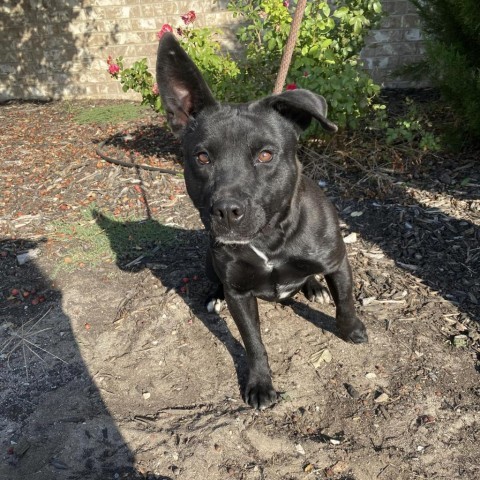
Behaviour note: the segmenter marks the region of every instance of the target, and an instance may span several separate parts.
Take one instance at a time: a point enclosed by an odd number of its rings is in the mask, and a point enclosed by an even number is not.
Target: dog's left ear
[[[161,38],[157,54],[156,75],[163,106],[167,113],[167,119],[174,133],[179,135],[190,119],[194,117],[207,106],[212,106],[217,104],[211,92],[197,67],[177,41],[172,33],[165,33]]]
[[[326,101],[323,97],[305,89],[288,90],[278,95],[272,95],[261,100],[257,103],[277,110],[283,116],[292,122],[302,131],[310,125],[312,118],[318,121],[325,130],[333,133],[337,131],[339,127],[326,118],[327,112],[327,105]]]

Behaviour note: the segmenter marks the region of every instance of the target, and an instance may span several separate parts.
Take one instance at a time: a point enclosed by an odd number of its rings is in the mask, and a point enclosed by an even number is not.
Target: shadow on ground
[[[480,226],[471,221],[446,214],[442,209],[422,204],[405,192],[403,196],[394,202],[370,200],[361,202],[349,201],[340,201],[343,217],[351,230],[359,233],[363,239],[376,245],[395,262],[396,266],[409,272],[432,290],[439,293],[443,298],[457,306],[469,319],[480,323]],[[362,213],[357,217],[353,212]]]
[[[0,244],[0,275],[1,280],[0,315],[0,400],[1,408],[0,429],[2,433],[2,460],[0,464],[0,478],[7,480],[57,480],[79,478],[102,480],[107,478],[169,480],[171,476],[140,474],[134,467],[134,457],[119,431],[82,359],[70,320],[61,307],[62,293],[32,261],[20,266],[16,262],[17,253],[37,248],[38,243],[19,239],[1,239]]]
[[[151,219],[138,222],[118,221],[96,212],[95,219],[109,239],[111,247],[116,255],[118,268],[128,271],[149,268],[167,290],[175,290],[180,294],[190,310],[205,326],[226,348],[233,360],[241,393],[243,393],[247,377],[248,370],[244,349],[241,343],[233,336],[224,320],[218,315],[214,313],[208,313],[206,307],[206,299],[215,287],[207,281],[203,273],[208,240],[206,232],[199,230],[189,230],[173,227],[165,226]],[[164,238],[174,239],[164,247],[143,258],[135,266],[130,262],[121,261],[125,251],[118,247],[124,243],[122,239],[127,231],[132,244],[138,244],[142,242],[141,233],[146,223],[150,224],[151,228],[163,233]],[[336,334],[335,321],[333,317],[314,310],[306,304],[291,300],[283,302],[295,310],[295,312],[323,330]],[[191,282],[193,272],[197,272],[202,281],[196,283],[194,288]],[[182,282],[182,278],[189,279],[188,283]]]
[[[438,293],[446,300],[457,306],[467,319],[480,322],[480,226],[470,220],[472,215],[455,217],[438,207],[431,207],[414,198],[405,190],[397,190],[394,201],[335,199],[341,215],[351,230],[359,233],[368,242],[379,247],[398,267],[415,276],[428,288]],[[144,154],[152,154],[154,147],[171,150],[172,139],[170,134],[158,126],[148,126],[133,132],[133,141],[126,144],[123,138],[111,137],[114,145],[128,149],[135,149]],[[426,188],[431,196],[444,188],[438,179],[446,174],[459,186],[462,177],[469,174],[474,186],[476,177],[470,162],[460,166],[439,163],[437,177],[422,183],[421,188]],[[318,311],[313,314],[297,303],[296,311],[322,328],[334,330],[332,322],[319,320]],[[188,299],[195,314],[210,328],[212,318],[204,314],[203,299]],[[458,189],[453,191],[452,198],[476,199],[480,197],[479,188],[469,187],[463,195]],[[169,267],[180,258],[189,258],[188,251],[182,251],[177,244],[178,251],[173,252],[175,259],[168,262]],[[148,218],[151,222],[148,192],[142,185],[143,198]],[[156,275],[170,288],[178,288],[179,284],[169,283],[163,274],[157,271]],[[202,258],[206,247],[206,240],[197,231],[203,250],[196,253]],[[190,245],[194,239],[186,238],[185,245]],[[232,339],[224,338],[224,343],[231,344]],[[137,170],[137,176],[141,181],[141,172]],[[198,265],[198,269],[203,271],[203,265]],[[109,225],[106,230],[110,238]]]

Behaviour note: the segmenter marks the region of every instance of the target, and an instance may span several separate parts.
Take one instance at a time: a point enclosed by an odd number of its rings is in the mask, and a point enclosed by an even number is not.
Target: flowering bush
[[[217,29],[203,28],[192,28],[196,18],[195,11],[191,10],[181,17],[186,27],[176,29],[177,38],[184,48],[203,73],[213,92],[220,99],[228,99],[228,84],[240,73],[236,64],[228,55],[221,55],[221,45],[217,38],[221,31]],[[161,111],[161,101],[158,86],[154,81],[153,75],[149,72],[146,58],[137,61],[129,68],[124,68],[123,57],[118,57],[114,62],[110,55],[107,60],[108,72],[113,78],[119,80],[125,92],[132,90],[141,94],[142,98],[142,105],[149,105],[157,112]],[[157,34],[159,41],[166,32],[173,32],[172,25],[164,24]]]
[[[381,9],[380,0],[352,0],[348,2],[311,0],[307,5],[287,81],[286,89],[307,88],[326,96],[330,109],[330,117],[341,126],[355,125],[356,120],[370,108],[379,88],[360,67],[359,53],[368,29],[379,19]],[[192,9],[180,17],[185,25],[176,29],[177,38],[203,74],[213,93],[219,100],[235,102],[250,100],[271,93],[278,73],[282,54],[289,34],[295,2],[286,0],[231,0],[228,8],[243,21],[237,33],[238,39],[244,48],[245,56],[236,62],[227,54],[223,53],[218,38],[221,31],[217,29],[194,27],[196,15]],[[148,70],[146,58],[136,62],[129,68],[124,68],[122,57],[113,61],[110,56],[107,62],[110,75],[121,82],[124,91],[133,90],[142,94],[142,102],[159,111],[161,104],[154,78]],[[165,32],[174,32],[172,26],[166,23],[157,34],[159,40]]]

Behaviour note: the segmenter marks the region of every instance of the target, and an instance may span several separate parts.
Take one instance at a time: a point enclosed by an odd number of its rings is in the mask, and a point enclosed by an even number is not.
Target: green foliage
[[[381,17],[381,0],[352,0],[348,2],[312,0],[307,3],[287,80],[287,88],[306,88],[323,95],[329,104],[329,117],[341,127],[354,128],[359,126],[361,119],[372,118],[369,113],[374,112],[371,130],[377,133],[391,145],[403,144],[410,148],[433,150],[438,149],[438,141],[431,132],[428,120],[410,103],[406,117],[389,120],[385,111],[385,106],[375,101],[380,89],[362,68],[359,56],[368,32]],[[177,29],[177,39],[201,71],[216,98],[222,101],[235,102],[247,101],[270,94],[273,90],[283,53],[289,34],[296,2],[285,2],[281,0],[232,0],[229,4],[229,10],[242,21],[237,31],[237,37],[244,55],[236,61],[227,53],[223,51],[219,41],[221,30],[194,26],[196,16],[193,10],[182,16],[186,27]],[[121,82],[124,91],[133,90],[142,95],[142,104],[149,105],[156,111],[161,111],[161,103],[157,87],[144,59],[137,61],[129,68],[124,68],[123,59],[118,57],[115,62],[109,57],[108,62],[110,74]],[[170,25],[165,24],[158,34],[159,38],[167,31],[174,31]],[[312,125],[306,135],[317,133],[318,126]],[[461,1],[457,0],[429,0],[437,2]]]
[[[330,106],[330,118],[341,126],[356,126],[359,118],[375,105],[375,97],[380,89],[361,68],[359,56],[366,35],[372,26],[381,18],[381,2],[377,0],[353,0],[348,3],[336,1],[329,2],[316,0],[307,3],[305,14],[300,30],[288,78],[288,83],[294,83],[297,87],[306,88],[325,96]],[[279,68],[281,58],[288,36],[292,16],[281,0],[236,0],[231,2],[229,7],[235,16],[241,16],[245,24],[238,31],[239,40],[245,48],[246,54],[241,66],[241,80],[236,84],[241,86],[238,96],[240,100],[264,95],[272,92]]]
[[[201,71],[214,96],[215,97],[224,101],[234,101],[238,100],[232,94],[231,85],[237,81],[235,80],[239,73],[239,69],[235,61],[231,59],[230,54],[222,52],[220,43],[217,37],[221,35],[221,30],[208,28],[186,28],[182,30],[182,34],[179,40],[181,44],[190,57]]]
[[[427,52],[429,71],[432,81],[439,86],[446,101],[450,103],[462,120],[461,128],[480,138],[480,2],[476,0],[413,0],[414,4],[418,7],[427,39]]]
[[[299,87],[310,89],[325,96],[330,104],[330,118],[341,126],[355,126],[359,117],[375,106],[374,99],[380,89],[362,69],[359,60],[359,54],[368,31],[381,16],[381,0],[351,0],[347,5],[337,0],[331,2],[312,0],[307,5],[287,82],[294,83]],[[194,27],[195,13],[187,22],[185,27],[177,30],[177,38],[204,75],[214,95],[221,101],[240,102],[254,99],[271,93],[279,70],[281,57],[289,34],[294,6],[286,7],[282,0],[235,0],[230,2],[229,9],[244,21],[236,33],[244,52],[243,58],[235,62],[227,53],[223,52],[218,38],[222,32],[217,29]],[[152,75],[148,70],[146,58],[136,62],[129,68],[124,68],[123,59],[118,57],[114,63],[110,57],[108,61],[110,74],[121,82],[124,91],[133,90],[142,95],[142,104],[150,105],[155,111],[160,111],[161,107],[158,91]],[[169,25],[164,25],[159,33],[173,30]]]
[[[154,76],[149,72],[146,58],[137,61],[129,68],[124,68],[123,63],[123,57],[116,58],[116,64],[120,70],[119,74],[115,74],[117,79],[119,78],[123,91],[126,92],[132,90],[141,94],[142,98],[141,105],[148,105],[158,112],[161,108],[161,101],[157,91],[154,88]]]
[[[402,145],[414,150],[431,151],[437,151],[440,147],[440,143],[439,139],[432,131],[433,126],[427,115],[419,109],[415,103],[409,98],[405,98],[406,113],[397,118],[389,119],[384,109],[377,111],[369,129],[379,133],[385,139],[385,143],[390,146],[395,146]]]

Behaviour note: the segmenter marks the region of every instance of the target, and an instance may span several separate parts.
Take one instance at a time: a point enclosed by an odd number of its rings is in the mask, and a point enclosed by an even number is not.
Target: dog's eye
[[[262,163],[267,163],[271,161],[273,157],[273,156],[272,152],[265,150],[264,150],[258,155],[257,160]]]
[[[201,152],[197,154],[197,159],[200,164],[205,165],[210,163],[210,160],[208,154],[205,152]]]

